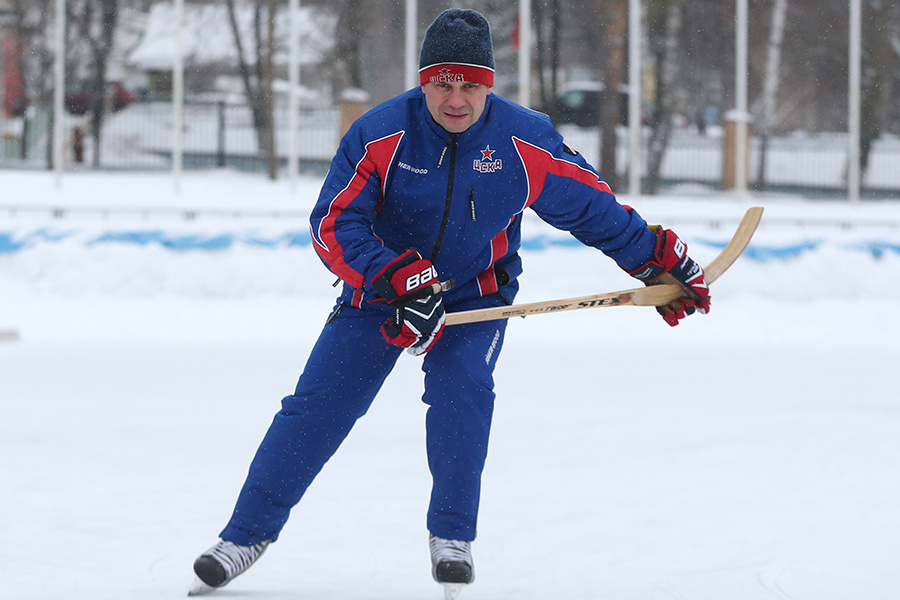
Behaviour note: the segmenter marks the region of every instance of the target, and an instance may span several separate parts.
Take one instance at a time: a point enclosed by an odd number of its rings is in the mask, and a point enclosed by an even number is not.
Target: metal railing
[[[80,116],[65,115],[66,169],[164,170],[172,168],[173,113],[170,101],[136,102],[119,111],[103,117],[99,150],[95,146],[90,115]],[[758,181],[761,140],[755,136],[749,144],[748,169],[750,189],[790,192],[815,197],[847,197],[848,133],[799,133],[771,138],[766,142],[765,186]],[[218,101],[193,101],[186,103],[184,113],[183,166],[186,170],[224,167],[255,171],[266,170],[266,160],[259,148],[249,106]],[[662,190],[687,183],[720,189],[723,178],[724,141],[721,128],[710,127],[703,134],[691,127],[674,130],[661,169]],[[50,108],[32,106],[25,117],[0,119],[0,168],[50,169]],[[299,117],[299,171],[309,173],[325,173],[339,141],[340,111],[336,109],[301,111]],[[900,137],[884,135],[873,143],[862,181],[864,196],[900,197]],[[598,167],[600,140],[598,130],[564,126],[560,128],[568,144],[581,152],[590,163]],[[276,154],[283,167],[287,162],[289,144],[286,107],[276,109]],[[627,131],[620,131],[618,164],[623,173],[628,161]]]
[[[847,198],[849,151],[848,134],[844,132],[823,132],[815,133],[797,132],[790,135],[769,138],[766,144],[764,182],[758,179],[762,142],[757,136],[749,140],[747,173],[750,190],[786,192],[813,197]],[[724,177],[725,140],[721,128],[712,127],[702,134],[693,127],[686,127],[672,132],[661,168],[660,180],[662,190],[685,184],[695,184],[714,189],[721,189]],[[862,172],[862,197],[900,197],[900,137],[885,135],[872,143],[867,169]],[[569,146],[581,152],[589,163],[599,166],[600,133],[598,129],[563,126],[561,130]],[[627,130],[619,128],[617,161],[620,181],[624,181],[626,167],[629,163],[627,137]],[[646,150],[642,172],[646,178]],[[646,149],[647,139],[645,131],[644,143]]]
[[[120,111],[103,116],[99,147],[95,143],[92,115],[65,115],[65,160],[67,168],[126,169],[137,170],[163,170],[172,168],[173,126],[174,118],[170,101],[134,102]],[[258,145],[251,111],[247,105],[227,103],[223,101],[193,101],[185,103],[183,125],[183,166],[188,169],[228,167],[250,170],[266,170],[266,160]],[[0,119],[0,166],[8,168],[50,168],[49,152],[51,124],[49,107],[32,107],[24,117]],[[339,110],[301,110],[298,122],[300,171],[325,171],[338,144]],[[276,155],[284,164],[288,154],[287,109],[276,109]]]

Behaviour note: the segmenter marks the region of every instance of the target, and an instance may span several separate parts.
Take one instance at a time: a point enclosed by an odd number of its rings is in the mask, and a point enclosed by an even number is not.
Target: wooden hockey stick
[[[507,318],[606,306],[657,306],[667,304],[680,297],[685,295],[686,291],[679,283],[665,283],[628,290],[564,299],[449,313],[446,318],[446,325],[451,325]],[[745,214],[735,233],[724,249],[704,268],[706,281],[710,284],[719,278],[736,260],[748,245],[762,217],[763,207],[751,207]]]

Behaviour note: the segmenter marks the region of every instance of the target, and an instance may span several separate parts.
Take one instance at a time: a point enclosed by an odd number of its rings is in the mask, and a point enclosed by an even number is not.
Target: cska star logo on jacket
[[[502,161],[499,157],[495,159],[493,156],[496,151],[491,149],[488,144],[485,149],[480,151],[482,155],[480,159],[476,158],[473,162],[473,169],[481,173],[492,173],[498,170],[502,169]]]

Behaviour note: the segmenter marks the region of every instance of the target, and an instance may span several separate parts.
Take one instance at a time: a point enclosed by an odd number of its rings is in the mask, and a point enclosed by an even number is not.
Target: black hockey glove
[[[382,325],[382,333],[389,343],[406,349],[410,354],[418,356],[430,350],[441,335],[446,316],[440,292],[430,294],[424,289],[438,282],[438,275],[431,261],[424,259],[414,250],[409,250],[389,263],[373,279],[372,286],[378,295],[394,308],[394,317]],[[430,295],[416,297],[418,292]]]
[[[381,330],[386,340],[393,345],[405,348],[410,355],[418,356],[429,351],[442,334],[446,316],[442,301],[441,294],[437,293],[433,295],[406,303],[395,303],[394,308],[394,317],[383,324]]]

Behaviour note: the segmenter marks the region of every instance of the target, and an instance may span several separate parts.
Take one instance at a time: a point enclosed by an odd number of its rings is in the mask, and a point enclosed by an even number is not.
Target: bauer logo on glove
[[[438,277],[437,272],[433,265],[430,265],[418,273],[415,273],[406,278],[405,291],[408,293],[416,290],[421,287],[437,281]],[[425,263],[429,261],[421,261]]]

